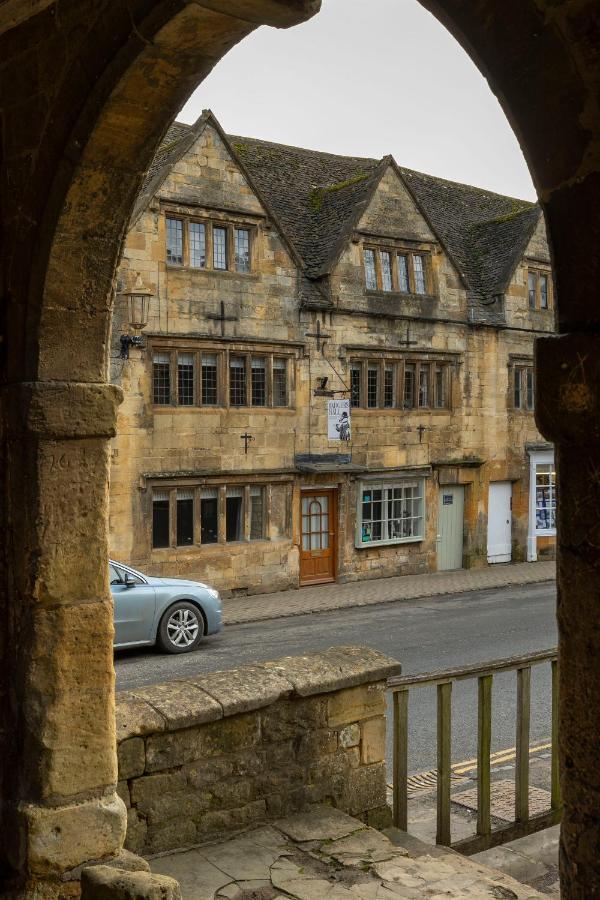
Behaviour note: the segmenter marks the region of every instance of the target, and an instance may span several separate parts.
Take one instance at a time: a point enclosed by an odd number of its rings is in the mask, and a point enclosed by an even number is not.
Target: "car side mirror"
[[[127,588],[134,586],[136,583],[134,579],[128,574],[130,573],[125,573],[124,586]]]

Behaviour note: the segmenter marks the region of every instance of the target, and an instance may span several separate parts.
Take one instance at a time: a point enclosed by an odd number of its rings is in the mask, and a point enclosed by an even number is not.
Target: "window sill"
[[[212,412],[225,413],[239,411],[267,413],[292,413],[296,412],[295,407],[242,406],[213,406],[207,405],[203,406],[167,405],[153,405],[153,414],[165,414],[198,412],[203,413],[208,413]]]
[[[408,415],[412,414],[421,415],[451,415],[455,410],[448,408],[430,408],[426,407],[416,408],[410,408],[406,409],[401,407],[383,408],[375,407],[377,408],[351,407],[352,415],[361,413],[370,414],[376,413],[383,414],[401,414]]]
[[[555,529],[540,530],[536,529],[535,533],[535,537],[556,537],[558,531]]]
[[[378,289],[373,289],[365,288],[365,294],[367,297],[388,298],[407,299],[420,301],[425,300],[437,300],[438,298],[436,294],[422,293],[424,294],[410,292],[390,291],[386,291]]]
[[[200,552],[212,548],[220,548],[228,546],[255,546],[259,544],[271,544],[274,542],[267,538],[255,539],[229,541],[219,541],[201,544],[191,544],[181,545],[159,548],[151,548],[151,552],[153,556],[162,557],[175,553],[190,552]]]
[[[205,268],[188,266],[181,264],[177,264],[166,262],[166,270],[170,270],[188,272],[205,276],[212,275],[223,276],[227,278],[238,278],[255,281],[259,280],[260,276],[258,272],[239,272],[234,270],[224,269]]]
[[[396,539],[384,541],[362,542],[355,542],[355,549],[365,550],[366,549],[371,549],[381,547],[389,547],[408,544],[421,543],[425,540],[424,536],[415,537]]]

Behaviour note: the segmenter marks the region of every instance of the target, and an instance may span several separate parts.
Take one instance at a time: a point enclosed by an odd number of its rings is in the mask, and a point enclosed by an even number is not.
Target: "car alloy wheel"
[[[197,636],[199,628],[197,615],[189,609],[180,609],[171,614],[167,622],[167,632],[170,640],[176,647],[188,647],[193,643]]]
[[[162,648],[168,652],[175,653],[181,653],[191,650],[198,644],[204,633],[203,621],[201,613],[192,603],[180,602],[167,611],[163,617],[159,628],[158,641]]]

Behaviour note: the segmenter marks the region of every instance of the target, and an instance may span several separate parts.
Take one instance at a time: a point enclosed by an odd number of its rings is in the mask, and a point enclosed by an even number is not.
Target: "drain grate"
[[[431,790],[437,787],[437,770],[431,770],[429,771],[410,776],[407,780],[407,789],[408,797],[424,790]],[[464,782],[464,776],[451,772],[450,776],[451,780]]]

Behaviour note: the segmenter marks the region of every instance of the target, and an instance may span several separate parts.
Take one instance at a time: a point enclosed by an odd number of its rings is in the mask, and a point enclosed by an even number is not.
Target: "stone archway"
[[[145,169],[164,131],[185,97],[229,49],[261,22],[287,27],[316,13],[319,0],[129,0],[30,0],[8,0],[0,7],[2,278],[3,316],[1,355],[3,438],[2,653],[3,867],[6,889],[55,892],[59,876],[84,861],[112,853],[122,841],[125,814],[114,792],[115,772],[111,612],[106,577],[107,446],[114,432],[118,395],[105,381],[114,271],[128,216]],[[599,643],[600,480],[597,476],[600,438],[600,371],[597,353],[600,307],[594,295],[600,261],[597,246],[600,193],[597,36],[598,2],[544,0],[421,0],[455,35],[491,81],[524,148],[546,213],[555,253],[560,329],[564,336],[542,343],[537,358],[543,375],[538,417],[545,434],[557,443],[562,496],[559,559],[562,686],[561,745],[565,807],[562,866],[563,896],[588,898],[600,891],[597,739],[600,705],[595,688]]]

